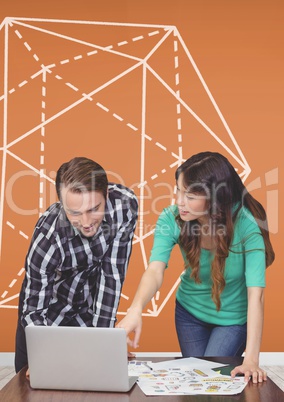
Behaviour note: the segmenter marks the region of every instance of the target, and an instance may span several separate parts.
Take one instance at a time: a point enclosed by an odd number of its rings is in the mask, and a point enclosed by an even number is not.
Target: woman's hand
[[[253,383],[263,382],[267,380],[267,373],[259,367],[259,354],[262,336],[263,319],[264,311],[264,289],[260,287],[248,287],[248,305],[247,334],[247,338],[245,356],[242,365],[235,367],[231,373],[232,377],[239,373],[245,375],[245,381],[247,381],[251,378]]]
[[[139,311],[135,309],[130,308],[127,313],[127,315],[115,326],[118,328],[124,328],[127,334],[127,342],[130,347],[137,348],[139,347],[139,341],[142,329],[142,312]],[[133,331],[134,335],[134,339],[132,341],[129,337],[129,333],[130,335]]]
[[[124,328],[127,334],[127,341],[128,345],[134,348],[138,348],[142,329],[142,312],[146,305],[156,293],[161,286],[163,281],[164,273],[166,266],[165,262],[157,261],[152,261],[149,265],[143,274],[137,290],[132,303],[130,307],[127,312],[126,316],[115,326],[118,328]],[[133,340],[129,339],[129,335],[134,332],[134,336]]]
[[[267,380],[267,373],[262,369],[255,363],[244,362],[242,365],[236,367],[231,371],[231,375],[233,378],[238,374],[243,374],[245,379],[245,381],[249,381],[250,378],[252,378],[252,382],[255,383],[262,382]]]

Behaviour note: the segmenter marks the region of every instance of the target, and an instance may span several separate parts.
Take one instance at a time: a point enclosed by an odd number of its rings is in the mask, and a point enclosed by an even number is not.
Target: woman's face
[[[191,221],[197,219],[200,223],[204,223],[208,221],[208,195],[200,195],[192,193],[185,188],[183,184],[183,173],[181,173],[177,181],[177,188],[176,201],[181,219],[185,221]]]

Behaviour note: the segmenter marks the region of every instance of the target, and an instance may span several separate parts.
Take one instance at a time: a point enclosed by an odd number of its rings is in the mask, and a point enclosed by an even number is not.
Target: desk
[[[234,396],[202,395],[153,396],[145,396],[136,383],[129,393],[112,393],[90,392],[66,391],[38,390],[33,390],[26,379],[25,374],[26,370],[22,369],[0,392],[0,401],[7,402],[102,402],[194,402],[237,402],[284,402],[284,392],[268,378],[267,382],[256,384],[249,382],[242,393]],[[241,364],[242,358],[236,357],[224,358],[206,358],[220,363],[229,364],[234,366]],[[145,358],[136,360],[150,360],[154,362],[165,360],[170,360],[163,358]]]

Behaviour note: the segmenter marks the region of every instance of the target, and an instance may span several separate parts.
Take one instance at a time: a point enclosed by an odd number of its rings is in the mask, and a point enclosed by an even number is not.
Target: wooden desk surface
[[[90,392],[66,391],[38,390],[33,390],[25,376],[26,370],[22,369],[0,392],[0,401],[7,402],[101,402],[157,402],[161,401],[172,402],[206,402],[210,401],[217,402],[284,402],[284,392],[268,378],[267,382],[256,384],[249,382],[241,394],[231,396],[229,395],[222,396],[214,395],[188,395],[166,396],[145,396],[136,383],[129,393],[112,393]],[[210,358],[206,359],[226,364],[237,365],[241,364],[241,358],[234,358]],[[154,361],[171,360],[163,358],[144,358],[136,360],[150,360]]]

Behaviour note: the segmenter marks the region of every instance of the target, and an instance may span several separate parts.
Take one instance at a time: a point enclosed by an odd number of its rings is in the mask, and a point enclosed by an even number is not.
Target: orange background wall
[[[1,0],[0,21],[7,17],[57,19],[61,22],[13,22],[1,31],[0,96],[1,238],[0,287],[0,352],[13,352],[18,296],[23,274],[24,259],[34,225],[39,215],[55,198],[53,179],[59,165],[75,156],[87,156],[100,162],[108,171],[110,179],[126,184],[134,189],[140,201],[140,219],[134,242],[133,251],[119,309],[119,320],[129,305],[149,257],[153,238],[152,230],[159,213],[174,197],[174,170],[180,161],[199,151],[208,150],[223,152],[243,176],[251,169],[245,183],[267,209],[270,221],[271,237],[276,253],[276,261],[267,271],[265,319],[262,351],[283,351],[284,328],[283,299],[284,274],[283,269],[283,180],[283,134],[284,54],[283,2],[275,0],[174,0],[111,0],[55,0]],[[175,249],[161,291],[145,310],[139,351],[179,351],[174,326],[174,294],[178,278],[182,270],[181,259]],[[224,119],[223,124],[200,81],[197,70],[201,75]],[[144,59],[154,49],[147,72],[133,65]],[[113,25],[73,24],[62,23],[62,20],[114,23]],[[96,55],[87,54],[95,50],[94,45],[100,46]],[[120,26],[115,23],[128,23],[134,26]],[[167,33],[168,39],[156,46]],[[193,111],[205,125],[197,121]],[[90,99],[81,98],[88,94]],[[76,42],[69,37],[80,39]]]

